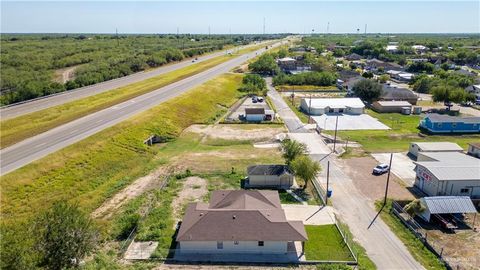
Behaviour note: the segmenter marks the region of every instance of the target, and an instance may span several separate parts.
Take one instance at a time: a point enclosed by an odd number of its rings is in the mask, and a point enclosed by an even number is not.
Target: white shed
[[[356,115],[363,114],[365,105],[359,98],[317,98],[313,99],[309,98],[303,98],[301,101],[301,107],[303,111],[311,115],[320,115],[328,113],[340,113],[351,114]]]
[[[260,122],[264,120],[265,118],[265,109],[263,108],[246,108],[245,111],[245,117],[246,121],[251,122]]]
[[[480,143],[469,143],[468,152],[468,154],[475,157],[480,158]]]
[[[412,142],[410,145],[409,150],[409,154],[413,156],[414,157],[418,157],[419,152],[463,152],[463,148],[461,148],[458,144],[450,142]]]

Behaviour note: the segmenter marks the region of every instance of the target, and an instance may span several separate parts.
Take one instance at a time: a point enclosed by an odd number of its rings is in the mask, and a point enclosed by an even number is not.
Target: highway
[[[0,150],[0,175],[3,175],[65,147],[92,135],[104,129],[112,126],[134,115],[149,109],[165,101],[175,97],[219,75],[227,72],[258,54],[265,52],[265,48],[253,52],[241,55],[207,70],[182,80],[103,110],[89,115],[30,138],[4,149]],[[273,45],[273,47],[280,46],[280,42]]]
[[[4,120],[20,116],[25,114],[30,113],[83,98],[104,92],[133,83],[137,82],[180,69],[201,62],[226,54],[227,50],[224,50],[198,57],[194,64],[191,59],[160,67],[152,70],[136,73],[123,77],[111,80],[88,86],[83,87],[36,99],[3,107],[0,110],[1,119]],[[257,44],[246,45],[238,48],[238,49],[259,45]]]

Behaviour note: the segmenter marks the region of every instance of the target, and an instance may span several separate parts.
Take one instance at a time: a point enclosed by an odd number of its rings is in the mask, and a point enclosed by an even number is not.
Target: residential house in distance
[[[372,109],[378,112],[383,113],[394,113],[411,114],[412,109],[412,105],[409,102],[405,101],[395,101],[391,100],[393,101],[376,101],[372,103]]]
[[[456,152],[423,152],[418,155],[415,169],[416,173],[416,177],[414,185],[428,196],[468,196],[473,199],[480,198],[480,159],[475,158],[465,154]]]
[[[387,52],[394,53],[398,52],[398,42],[389,42],[389,44],[385,47],[387,48],[385,48]]]
[[[464,133],[480,133],[480,117],[459,117],[447,115],[442,115],[434,113],[430,113],[425,116],[420,122],[419,127],[431,133],[455,133],[459,134]]]
[[[294,175],[287,165],[252,165],[247,168],[247,173],[248,177],[245,182],[245,188],[281,188],[286,189],[291,188],[294,184]]]
[[[385,62],[375,58],[367,60],[366,67],[365,67],[367,70],[375,72],[376,71],[380,69],[380,68],[384,70],[394,70],[399,71],[403,70],[402,66],[399,65],[399,64],[392,62]]]
[[[209,260],[209,253],[222,262],[222,258],[235,261],[240,254],[260,255],[277,255],[276,260],[284,258],[288,262],[288,254],[294,254],[292,260],[298,259],[295,247],[295,242],[301,242],[303,249],[303,244],[308,238],[303,222],[299,221],[287,220],[285,213],[281,206],[280,199],[277,191],[265,190],[218,190],[212,192],[209,203],[198,202],[189,204],[186,210],[176,238],[177,243],[176,260],[188,260],[195,254],[202,254],[193,258]],[[251,255],[249,259],[255,259]]]
[[[395,80],[399,82],[409,82],[413,79],[414,75],[414,74],[406,72],[395,70],[388,70],[386,73],[389,75],[392,80]]]
[[[477,100],[480,100],[480,84],[476,85],[472,85],[465,88],[465,92],[466,91],[470,93],[475,95]]]
[[[480,158],[480,142],[476,143],[469,143],[468,149],[467,153],[472,156],[479,158]]]
[[[416,158],[420,153],[443,152],[457,152],[461,153],[463,152],[463,148],[458,145],[458,144],[450,142],[412,142],[410,145],[408,154],[413,157]]]
[[[412,91],[408,89],[404,88],[402,88],[394,87],[388,84],[384,84],[382,89],[383,91],[382,95],[380,96],[379,100],[384,101],[406,101],[412,105],[416,105],[417,104],[418,96]]]
[[[285,71],[291,70],[295,70],[296,68],[297,60],[293,58],[289,57],[285,57],[277,60],[277,63],[280,68]]]
[[[363,57],[361,55],[354,53],[351,54],[346,56],[345,55],[345,59],[349,61],[358,61],[362,59]]]
[[[357,98],[303,98],[301,101],[301,109],[305,112],[311,115],[320,115],[330,113],[342,113],[356,115],[363,114],[365,106],[361,99]]]
[[[423,53],[427,51],[429,49],[426,46],[422,45],[414,45],[410,47],[417,53]]]

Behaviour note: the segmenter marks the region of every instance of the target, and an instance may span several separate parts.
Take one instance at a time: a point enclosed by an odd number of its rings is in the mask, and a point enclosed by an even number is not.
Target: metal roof
[[[411,107],[412,105],[407,101],[397,101],[391,100],[393,101],[377,101],[378,104],[384,107]]]
[[[422,166],[433,174],[437,179],[442,181],[449,180],[467,180],[480,181],[480,160],[459,152],[422,152],[421,155],[430,158],[430,160],[424,160],[416,162],[416,164]]]
[[[422,204],[426,207],[428,212],[432,214],[463,213],[477,213],[477,212],[471,200],[468,196],[436,196],[432,197],[427,197],[421,198]]]
[[[442,115],[434,113],[430,113],[425,116],[425,118],[429,118],[431,122],[445,122],[454,123],[452,122],[459,123],[467,123],[480,124],[480,117],[462,117],[446,115]]]
[[[412,144],[416,144],[422,152],[423,151],[463,151],[463,148],[458,145],[458,144],[450,142],[412,142]]]
[[[311,108],[319,108],[323,109],[328,107],[331,108],[345,108],[349,107],[354,108],[364,108],[365,106],[361,100],[362,99],[356,98],[313,98],[312,97],[311,102],[309,98],[302,98],[308,107],[311,103]]]

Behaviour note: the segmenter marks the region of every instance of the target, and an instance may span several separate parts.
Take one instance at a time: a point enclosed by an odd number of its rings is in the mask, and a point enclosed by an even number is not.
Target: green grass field
[[[218,104],[228,107],[238,99],[240,94],[237,90],[241,82],[242,76],[237,74],[227,74],[216,78],[184,94],[179,98],[173,99],[77,143],[63,149],[13,172],[1,177],[1,217],[4,223],[16,223],[28,218],[49,206],[54,201],[65,198],[79,203],[82,208],[88,212],[96,208],[106,199],[138,177],[144,175],[155,167],[168,161],[169,151],[163,147],[149,147],[143,144],[143,140],[152,133],[174,140],[183,129],[194,123],[207,123],[213,121],[222,110]],[[177,146],[177,151],[182,149]]]
[[[305,227],[308,237],[308,241],[305,242],[305,255],[307,260],[323,260],[346,261],[353,261],[354,259],[345,243],[344,242],[341,235],[336,226],[332,224],[333,225],[306,225]]]
[[[357,142],[361,144],[366,152],[374,152],[407,151],[410,143],[416,141],[445,141],[457,143],[466,150],[468,143],[480,140],[480,135],[419,135],[420,130],[417,128],[421,117],[417,115],[404,115],[397,113],[377,113],[371,110],[367,110],[367,113],[391,128],[391,130],[367,130],[345,131],[339,131],[338,134],[342,139]],[[333,131],[327,131],[328,134],[333,134]]]
[[[96,95],[85,98],[17,117],[0,122],[2,129],[0,136],[0,147],[4,148],[23,140],[79,118],[152,91],[196,74],[232,59],[235,56],[223,55],[205,61],[139,82],[115,89]],[[258,45],[239,50],[238,54],[247,53],[258,49],[266,45]]]

